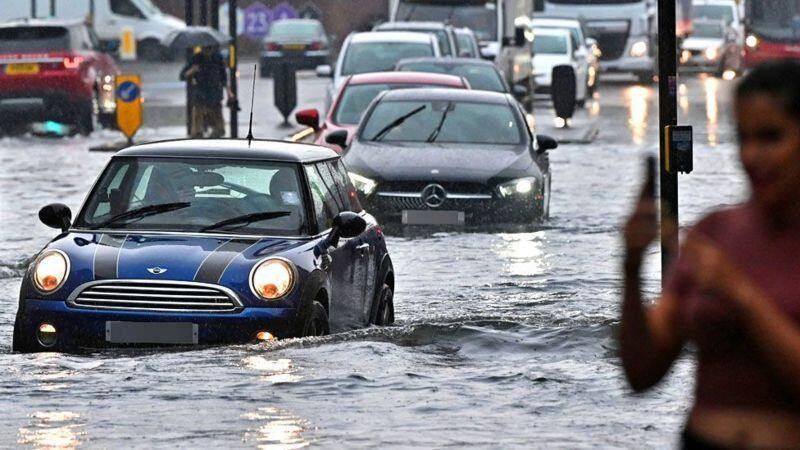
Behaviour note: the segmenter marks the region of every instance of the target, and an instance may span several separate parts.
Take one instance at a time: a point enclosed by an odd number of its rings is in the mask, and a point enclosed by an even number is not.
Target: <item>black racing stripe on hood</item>
[[[93,267],[95,280],[114,279],[118,278],[117,265],[121,249],[128,235],[118,236],[103,234],[97,246],[94,258]]]
[[[198,282],[216,284],[219,280],[230,263],[235,257],[255,243],[253,240],[233,239],[218,247],[213,253],[208,256],[198,269],[194,281]]]

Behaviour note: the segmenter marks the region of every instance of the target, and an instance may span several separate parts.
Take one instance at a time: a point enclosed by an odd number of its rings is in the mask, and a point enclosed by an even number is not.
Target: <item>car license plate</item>
[[[39,74],[39,64],[33,63],[15,63],[13,64],[9,64],[6,66],[5,73],[9,75],[24,75]]]
[[[465,214],[463,211],[441,210],[402,210],[402,224],[407,225],[463,225],[465,222]]]
[[[285,44],[281,47],[285,50],[304,50],[306,46],[304,45],[306,44]]]
[[[138,322],[106,321],[106,341],[110,343],[129,344],[198,344],[198,324],[182,322]]]

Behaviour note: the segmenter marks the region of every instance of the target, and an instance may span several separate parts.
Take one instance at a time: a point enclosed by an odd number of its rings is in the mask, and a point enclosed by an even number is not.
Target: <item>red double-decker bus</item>
[[[763,61],[780,58],[795,58],[800,59],[800,0],[745,0],[745,55],[744,62],[747,67],[752,67]]]

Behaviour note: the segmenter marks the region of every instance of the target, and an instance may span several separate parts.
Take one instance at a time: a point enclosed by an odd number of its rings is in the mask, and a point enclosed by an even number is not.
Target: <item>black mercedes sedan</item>
[[[366,111],[354,138],[344,157],[352,181],[365,208],[387,221],[399,220],[403,225],[464,225],[491,223],[533,223],[549,216],[551,178],[548,151],[557,147],[556,141],[548,136],[536,135],[519,103],[509,94],[480,91],[424,88],[392,91],[386,91],[379,95]],[[329,136],[329,142],[341,142],[342,136]]]

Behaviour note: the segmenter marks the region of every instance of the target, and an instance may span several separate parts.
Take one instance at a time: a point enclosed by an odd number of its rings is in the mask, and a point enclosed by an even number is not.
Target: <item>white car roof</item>
[[[542,35],[561,36],[567,39],[572,35],[568,30],[555,28],[537,27],[534,26],[533,29],[534,35]]]
[[[362,32],[353,34],[349,43],[378,42],[398,42],[421,43],[428,44],[434,42],[435,37],[429,33],[401,31],[378,31],[374,32]]]
[[[735,8],[737,6],[734,0],[693,0],[692,3],[694,5],[716,5],[729,6]]]
[[[408,21],[406,22],[386,22],[379,25],[374,28],[376,30],[405,29],[434,30],[440,30],[448,28],[444,23],[431,21]]]
[[[568,27],[572,28],[575,27],[580,28],[581,26],[580,21],[576,19],[560,18],[535,18],[532,20],[532,24],[535,28],[536,26],[549,27]]]

